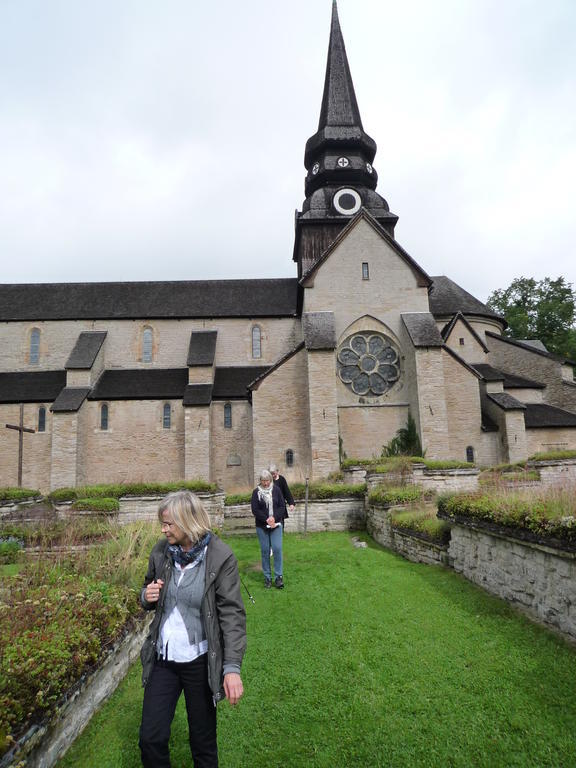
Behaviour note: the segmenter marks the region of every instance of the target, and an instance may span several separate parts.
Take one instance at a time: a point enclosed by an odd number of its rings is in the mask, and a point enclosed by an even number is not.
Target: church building
[[[429,276],[395,238],[397,218],[377,189],[376,144],[363,128],[334,1],[324,89],[318,129],[305,145],[305,199],[295,219],[294,278],[201,281],[0,285],[0,487],[21,485],[42,490],[97,483],[206,479],[229,491],[252,488],[260,469],[276,462],[290,481],[322,479],[339,469],[342,457],[376,457],[412,414],[427,458],[468,460],[482,466],[521,461],[539,451],[576,448],[576,388],[572,363],[548,353],[541,343],[504,338],[506,322],[447,276]]]

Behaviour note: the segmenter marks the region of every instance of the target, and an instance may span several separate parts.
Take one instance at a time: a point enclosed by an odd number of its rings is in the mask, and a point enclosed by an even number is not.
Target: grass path
[[[254,568],[259,553],[256,537],[231,539],[245,581],[256,600],[255,606],[247,600],[249,648],[243,670],[246,695],[234,710],[225,703],[219,709],[220,761],[222,768],[496,768],[504,767],[569,768],[576,766],[576,650],[447,569],[413,564],[371,543],[366,550],[352,547],[349,535],[328,533],[285,537],[285,590],[264,591],[261,576]],[[140,669],[138,663],[59,765],[78,768],[137,768],[140,764],[137,742],[141,706]],[[173,727],[172,763],[181,767],[192,765],[187,745],[184,708],[180,706]]]

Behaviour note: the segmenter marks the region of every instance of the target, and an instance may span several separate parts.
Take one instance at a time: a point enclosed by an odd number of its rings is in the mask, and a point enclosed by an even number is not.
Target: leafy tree
[[[487,304],[489,308],[505,317],[509,325],[505,335],[514,339],[540,339],[549,351],[572,360],[576,359],[576,296],[571,283],[567,283],[562,276],[556,279],[546,278],[537,282],[534,278],[521,278],[514,279],[508,288],[494,291],[488,298]]]

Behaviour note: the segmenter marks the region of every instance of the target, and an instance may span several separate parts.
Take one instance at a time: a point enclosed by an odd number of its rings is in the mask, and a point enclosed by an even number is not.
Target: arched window
[[[292,467],[294,464],[294,451],[291,449],[287,449],[285,453],[285,463],[287,467]]]
[[[30,364],[37,364],[39,361],[40,339],[40,330],[37,328],[33,328],[30,333],[29,360]]]
[[[466,461],[472,463],[476,462],[475,461],[474,454],[474,449],[471,445],[466,448]]]
[[[38,410],[38,415],[37,432],[46,432],[46,409],[44,406],[40,406]]]
[[[152,328],[148,327],[144,327],[142,334],[142,361],[147,363],[152,362],[153,354],[153,333]]]
[[[108,430],[109,420],[109,412],[108,405],[105,403],[101,405],[100,412],[100,430],[104,431]]]
[[[165,403],[163,407],[163,429],[171,429],[171,407],[169,403]]]
[[[232,428],[232,408],[231,403],[225,403],[224,408],[224,426],[227,430]]]
[[[252,329],[252,358],[258,359],[262,357],[261,342],[261,330],[259,326],[255,325]]]

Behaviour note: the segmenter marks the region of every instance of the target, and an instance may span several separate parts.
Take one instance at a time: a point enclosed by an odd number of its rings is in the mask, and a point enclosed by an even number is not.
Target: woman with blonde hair
[[[274,565],[274,586],[279,589],[284,588],[282,543],[283,529],[282,522],[287,515],[285,502],[279,487],[273,483],[272,476],[268,470],[261,470],[259,485],[254,489],[251,499],[251,509],[254,516],[261,552],[261,560],[265,587],[270,588],[272,584],[272,578],[270,556],[272,552]]]
[[[139,741],[143,767],[148,768],[170,768],[168,741],[176,705],[183,690],[187,709],[190,747],[195,768],[217,768],[216,704],[226,697],[235,706],[244,692],[240,671],[246,644],[245,611],[240,592],[240,580],[237,562],[232,550],[211,531],[210,520],[199,498],[189,491],[177,491],[166,496],[159,505],[158,516],[164,537],[152,549],[141,595],[142,606],[147,610],[156,610],[142,653],[144,697]]]

